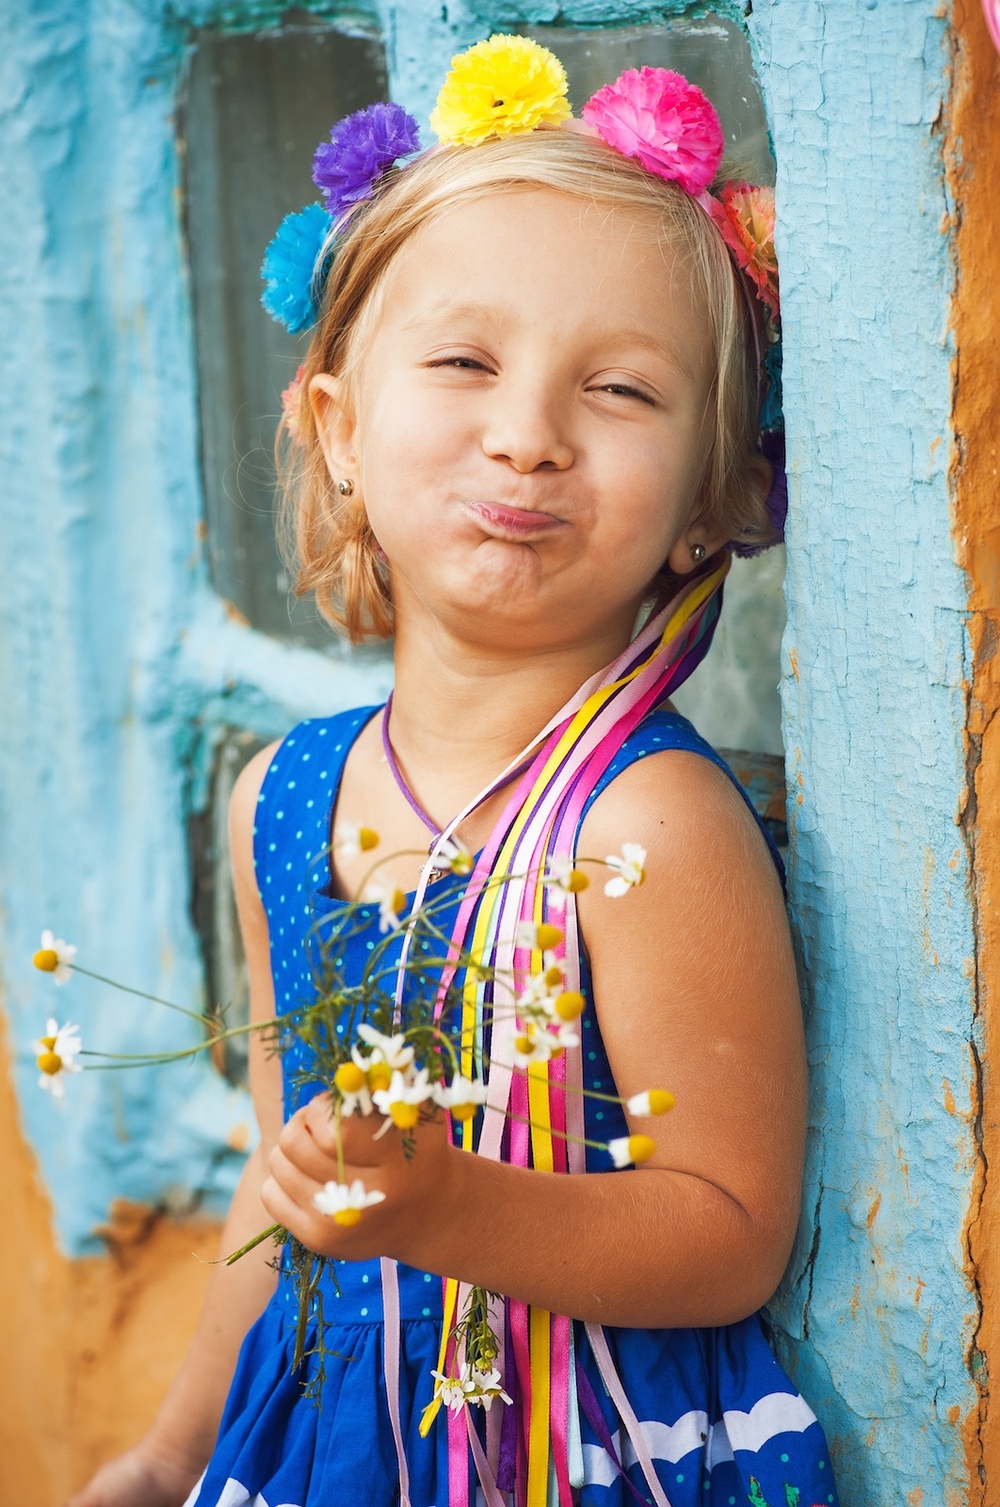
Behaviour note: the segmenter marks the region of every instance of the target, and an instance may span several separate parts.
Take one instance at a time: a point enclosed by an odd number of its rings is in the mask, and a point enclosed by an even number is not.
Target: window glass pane
[[[242,768],[268,741],[246,731],[230,730],[225,734],[216,752],[207,808],[191,816],[189,826],[192,872],[192,916],[202,947],[209,1009],[221,1010],[226,1028],[244,1025],[249,1019],[248,975],[231,881],[228,833],[228,806],[233,787]],[[240,1035],[214,1048],[213,1065],[234,1082],[246,1081],[247,1038]]]
[[[338,642],[318,619],[312,604],[291,599],[275,544],[273,443],[282,390],[294,374],[308,337],[291,337],[261,309],[260,266],[266,246],[284,215],[319,197],[310,175],[313,150],[337,118],[387,95],[382,46],[370,37],[350,36],[307,22],[260,35],[197,34],[191,58],[182,115],[187,230],[192,277],[199,378],[203,482],[212,577],[219,592],[255,629],[335,650]]]
[[[763,105],[745,32],[735,23],[710,12],[699,18],[678,18],[653,26],[585,30],[557,27],[522,27],[522,31],[553,50],[566,67],[570,99],[576,113],[594,92],[625,69],[646,66],[673,68],[707,93],[718,112],[727,142],[726,165],[730,174],[766,184],[774,183],[774,168]]]

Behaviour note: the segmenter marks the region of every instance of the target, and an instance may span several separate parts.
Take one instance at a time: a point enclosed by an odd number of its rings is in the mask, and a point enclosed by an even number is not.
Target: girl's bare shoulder
[[[706,757],[688,750],[672,749],[652,753],[631,763],[596,798],[581,827],[579,853],[598,858],[621,852],[623,843],[636,843],[646,850],[645,874],[654,891],[683,879],[685,890],[748,885],[781,902],[781,892],[773,860],[763,836],[745,800],[724,771]],[[597,872],[589,867],[588,873],[594,882]]]

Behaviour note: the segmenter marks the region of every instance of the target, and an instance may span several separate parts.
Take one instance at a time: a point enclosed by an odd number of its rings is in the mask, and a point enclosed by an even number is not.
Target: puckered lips
[[[496,501],[477,500],[465,502],[463,507],[472,520],[488,535],[498,539],[522,542],[540,538],[565,526],[564,520],[544,511],[517,507]]]

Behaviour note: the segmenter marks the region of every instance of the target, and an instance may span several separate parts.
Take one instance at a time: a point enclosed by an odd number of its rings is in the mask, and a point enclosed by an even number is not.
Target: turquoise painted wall
[[[783,709],[792,806],[792,908],[806,975],[814,1120],[800,1242],[774,1313],[780,1346],[833,1436],[849,1507],[895,1507],[920,1487],[925,1507],[961,1501],[961,1449],[947,1409],[973,1405],[966,1355],[978,1311],[961,1269],[974,1151],[971,1123],[973,944],[965,850],[956,820],[963,783],[964,581],[953,560],[948,507],[951,267],[938,124],[948,89],[947,19],[932,0],[758,0],[747,17],[777,154],[791,492]],[[52,1005],[82,1023],[87,1043],[124,1051],[162,1050],[192,1040],[184,1021],[77,977],[60,995],[29,964],[42,925],[79,942],[93,967],[190,1004],[204,988],[189,906],[185,820],[223,722],[275,735],[296,718],[384,695],[384,672],[270,642],[229,620],[211,591],[202,552],[192,337],[172,119],[186,35],[193,24],[271,25],[281,7],[156,0],[31,0],[6,10],[0,58],[0,383],[5,421],[0,428],[0,959],[25,1125],[54,1202],[61,1242],[73,1254],[99,1249],[94,1233],[117,1196],[181,1207],[222,1202],[239,1168],[227,1140],[249,1111],[206,1063],[148,1074],[92,1074],[74,1082],[61,1110],[38,1092],[30,1045]],[[497,25],[520,20],[596,24],[663,14],[615,0],[506,6],[485,0],[416,1],[349,20],[383,30],[395,96],[424,117],[450,52]]]

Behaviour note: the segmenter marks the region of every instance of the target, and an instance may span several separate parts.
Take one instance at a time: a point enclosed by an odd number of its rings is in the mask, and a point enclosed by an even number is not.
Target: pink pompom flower
[[[637,159],[646,169],[667,180],[674,181],[696,198],[703,194],[715,176],[724,151],[724,137],[716,111],[704,93],[677,72],[645,66],[624,71],[616,81],[599,89],[583,108],[582,117],[608,144],[625,155]]]

